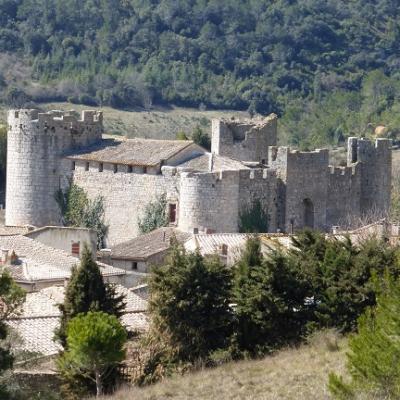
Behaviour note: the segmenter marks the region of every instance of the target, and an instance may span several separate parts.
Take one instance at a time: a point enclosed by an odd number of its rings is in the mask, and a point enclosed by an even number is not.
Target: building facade
[[[326,149],[304,152],[277,146],[277,117],[273,114],[262,120],[237,121],[220,119],[212,122],[212,150],[208,152],[190,141],[131,139],[102,139],[102,116],[101,112],[85,111],[79,119],[72,113],[56,111],[41,114],[35,110],[11,110],[9,116],[6,209],[6,224],[42,226],[60,224],[60,211],[55,199],[56,190],[65,188],[71,181],[83,188],[91,199],[101,194],[104,200],[106,223],[110,226],[106,245],[114,245],[136,237],[139,233],[138,223],[148,203],[165,194],[170,225],[187,232],[239,232],[242,214],[252,209],[257,202],[268,216],[268,232],[291,232],[307,227],[327,231],[346,220],[355,220],[378,209],[381,214],[390,208],[391,178],[391,140],[378,138],[374,143],[366,139],[350,138],[348,142],[347,166],[339,167],[329,166],[329,153]]]

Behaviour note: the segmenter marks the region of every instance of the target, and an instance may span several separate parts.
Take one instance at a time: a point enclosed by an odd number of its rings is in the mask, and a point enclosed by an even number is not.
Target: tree
[[[267,260],[261,253],[259,237],[251,237],[247,240],[245,249],[234,269],[235,275],[234,295],[235,311],[238,321],[238,329],[236,337],[236,343],[239,351],[255,355],[259,355],[300,339],[309,317],[307,307],[304,301],[310,291],[310,286],[296,269],[292,260],[280,251],[273,251]]]
[[[138,223],[139,229],[142,234],[150,232],[160,227],[167,226],[169,222],[166,207],[167,205],[166,194],[164,193],[153,201],[149,202],[146,206],[144,211],[144,215],[139,219]]]
[[[347,371],[350,376],[350,382],[345,382],[343,378],[331,373],[329,379],[329,389],[336,398],[343,399],[355,398],[355,393],[366,393],[373,394],[375,398],[400,398],[400,365],[398,361],[400,357],[400,344],[398,339],[400,335],[400,282],[392,277],[387,272],[382,286],[378,287],[377,307],[367,309],[364,315],[360,317],[358,324],[358,333],[349,339],[349,352],[347,356]],[[374,282],[379,285],[378,281]]]
[[[102,249],[107,234],[108,228],[104,220],[104,201],[102,197],[98,196],[91,200],[87,197],[87,193],[79,186],[71,182],[65,192],[60,189],[55,193],[55,198],[59,206],[62,217],[62,223],[66,226],[85,227],[94,230],[97,235],[97,247]]]
[[[6,398],[6,386],[7,380],[3,381],[1,375],[7,370],[12,368],[14,357],[9,347],[3,345],[4,341],[7,337],[8,333],[8,329],[5,320],[11,315],[18,311],[25,299],[25,294],[23,290],[15,284],[15,283],[7,271],[1,273],[0,278],[0,398]]]
[[[269,218],[268,213],[264,209],[260,201],[257,200],[252,203],[250,207],[241,212],[239,218],[239,231],[246,233],[259,233],[268,232],[268,224]]]
[[[201,146],[210,152],[211,148],[211,141],[209,135],[203,131],[200,127],[201,126],[196,126],[192,133],[191,138],[193,142]]]
[[[67,346],[68,350],[62,355],[58,362],[59,367],[65,374],[80,375],[89,379],[93,379],[96,385],[96,396],[99,397],[104,393],[103,386],[105,379],[125,357],[125,353],[124,346],[127,340],[127,333],[116,316],[110,315],[103,312],[89,312],[86,314],[80,314],[69,321],[67,328]]]
[[[121,316],[125,307],[124,298],[122,295],[117,295],[114,287],[104,283],[103,277],[97,264],[93,259],[90,251],[86,245],[83,251],[79,267],[73,267],[68,285],[65,292],[64,303],[59,306],[61,313],[61,319],[60,326],[56,332],[56,338],[64,348],[67,348],[67,325],[72,318],[79,314],[91,311],[101,311],[119,317]]]
[[[229,305],[229,301],[231,286],[231,272],[216,258],[203,258],[198,252],[188,253],[175,242],[165,265],[157,268],[152,271],[149,283],[150,299],[149,308],[152,324],[152,333],[155,338],[166,345],[171,350],[171,357],[176,361],[186,361],[193,362],[199,359],[206,359],[214,350],[225,348],[228,344],[232,326],[232,312]]]

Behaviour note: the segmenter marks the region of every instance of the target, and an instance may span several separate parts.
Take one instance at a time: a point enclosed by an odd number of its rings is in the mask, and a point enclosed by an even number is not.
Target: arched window
[[[313,202],[309,199],[308,198],[303,200],[303,225],[306,227],[314,229],[314,207]]]

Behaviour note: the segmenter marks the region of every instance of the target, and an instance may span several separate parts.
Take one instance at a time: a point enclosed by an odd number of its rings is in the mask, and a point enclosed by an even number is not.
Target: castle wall
[[[238,170],[207,173],[181,172],[179,215],[179,228],[191,232],[197,231],[220,232],[238,232],[240,215],[246,210],[251,208],[256,200],[260,201],[261,205],[270,217],[269,224],[269,230],[276,230],[276,206],[275,202],[276,184],[276,178],[275,171],[264,169]]]
[[[142,217],[147,204],[166,192],[168,201],[176,202],[178,198],[178,183],[175,169],[170,167],[163,167],[163,174],[139,173],[125,173],[118,167],[118,172],[114,173],[113,164],[103,164],[103,172],[99,172],[98,162],[90,162],[88,172],[86,168],[86,161],[76,161],[73,173],[73,182],[84,189],[90,199],[94,199],[98,195],[103,196],[105,209],[105,221],[109,228],[109,233],[107,237],[107,247],[131,239],[139,235],[138,219]],[[70,165],[71,160],[64,160],[65,164]]]
[[[255,169],[253,170],[243,170],[239,171],[239,214],[251,208],[257,200],[259,201],[263,209],[268,215],[268,232],[275,232],[277,228],[277,222],[276,218],[277,214],[277,182],[276,171],[269,169]]]
[[[360,218],[361,214],[360,204],[361,194],[361,165],[358,163],[348,167],[329,167],[329,177],[327,201],[327,226],[329,227],[337,225],[341,226],[350,224]]]
[[[263,121],[253,122],[254,121],[245,122],[216,119],[212,120],[212,135],[211,142],[212,146],[211,151],[216,154],[232,158],[243,161],[257,161],[268,164],[268,146],[275,146],[277,142],[277,116],[273,113]]]
[[[239,176],[238,171],[222,171],[214,173],[204,173],[182,172],[181,175],[180,194],[179,213],[179,228],[185,231],[192,232],[196,229],[200,231],[209,230],[216,232],[238,232],[239,196]]]
[[[390,207],[391,185],[391,169],[392,161],[391,140],[387,139],[377,139],[374,143],[368,140],[353,137],[348,139],[348,166],[355,162],[360,162],[361,186],[361,196],[360,200],[361,214],[365,215],[372,212],[386,213]]]
[[[286,147],[270,147],[270,167],[276,169],[278,180],[277,187],[278,209],[277,216],[278,224],[278,228],[287,232],[302,229],[308,226],[317,229],[326,230],[326,216],[328,185],[328,170],[329,154],[328,150],[318,150],[311,152],[292,151]]]
[[[88,145],[100,139],[102,130],[102,118],[100,113],[86,111],[82,113],[82,121],[67,113],[53,112],[44,114],[34,110],[11,110],[8,114],[7,186],[6,191],[6,225],[33,225],[38,226],[59,224],[60,220],[59,209],[54,196],[60,185],[60,181],[64,173],[61,167],[61,154],[70,148]]]

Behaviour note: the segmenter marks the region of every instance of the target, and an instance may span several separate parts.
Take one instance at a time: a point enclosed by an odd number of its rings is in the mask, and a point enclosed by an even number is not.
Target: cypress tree
[[[65,292],[64,303],[59,306],[61,313],[61,321],[59,329],[56,332],[56,338],[65,349],[66,346],[66,328],[69,320],[81,313],[86,313],[90,311],[100,311],[120,317],[125,307],[124,299],[124,295],[117,295],[114,287],[105,283],[97,263],[93,260],[91,252],[86,245],[81,257],[81,261],[79,266],[74,266],[71,273],[71,277]]]
[[[149,283],[150,289],[150,312],[152,320],[153,335],[170,349],[173,361],[194,361],[199,358],[206,359],[212,351],[226,347],[231,333],[232,321],[232,314],[229,305],[231,286],[231,273],[229,269],[222,265],[218,258],[205,259],[197,252],[187,254],[176,242],[173,247],[167,263],[163,266],[153,270]]]

